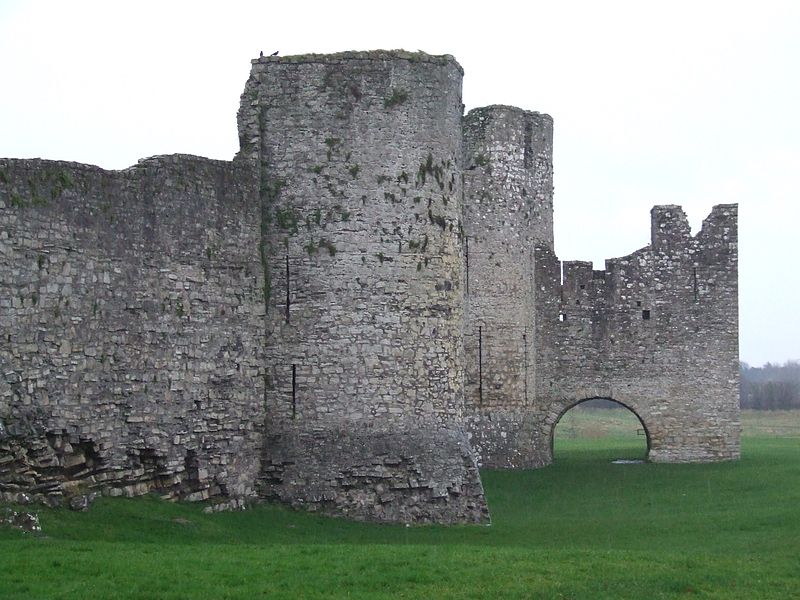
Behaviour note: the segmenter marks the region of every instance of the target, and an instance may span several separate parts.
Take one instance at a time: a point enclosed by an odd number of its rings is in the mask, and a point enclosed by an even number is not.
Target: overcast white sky
[[[238,148],[235,115],[252,57],[280,49],[281,54],[399,48],[454,55],[465,69],[464,100],[467,109],[499,102],[551,114],[555,122],[555,249],[562,259],[592,260],[601,269],[605,258],[626,255],[649,242],[649,208],[654,204],[680,204],[686,209],[695,233],[715,203],[740,203],[740,306],[742,359],[754,365],[800,358],[800,279],[798,271],[800,219],[800,2],[769,0],[746,2],[687,1],[487,2],[383,1],[224,2],[0,1],[0,156],[73,160],[118,170],[146,156],[179,152],[230,160]]]

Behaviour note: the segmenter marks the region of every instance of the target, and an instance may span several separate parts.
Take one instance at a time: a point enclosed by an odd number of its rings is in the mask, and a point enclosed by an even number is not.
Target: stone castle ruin
[[[130,496],[151,492],[189,500],[215,499],[229,507],[255,496],[357,519],[415,522],[483,522],[489,517],[477,466],[530,469],[551,463],[553,429],[563,412],[589,398],[611,398],[635,412],[646,430],[650,460],[665,462],[729,460],[739,457],[737,269],[737,206],[717,205],[694,237],[679,206],[654,207],[650,245],[596,270],[586,262],[559,262],[553,251],[552,120],[546,115],[506,106],[481,107],[463,115],[460,65],[451,57],[392,51],[254,59],[238,113],[240,152],[229,162],[182,155],[152,157],[120,172],[55,161],[0,159],[0,490],[7,501],[31,496],[53,502],[93,491]]]

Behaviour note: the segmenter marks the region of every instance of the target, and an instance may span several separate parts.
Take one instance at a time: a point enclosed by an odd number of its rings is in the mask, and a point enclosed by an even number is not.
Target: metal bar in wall
[[[290,277],[289,256],[287,252],[285,259],[286,271],[286,322],[289,323],[290,321]]]
[[[479,326],[478,330],[478,351],[479,373],[479,405],[482,405],[482,328],[483,327]]]
[[[468,296],[469,292],[469,260],[470,256],[469,251],[469,237],[465,235],[464,241],[465,239],[465,292]]]
[[[526,405],[528,401],[528,352],[527,337],[527,333],[523,333],[524,357],[524,401]]]
[[[296,364],[292,364],[292,419],[296,419]]]

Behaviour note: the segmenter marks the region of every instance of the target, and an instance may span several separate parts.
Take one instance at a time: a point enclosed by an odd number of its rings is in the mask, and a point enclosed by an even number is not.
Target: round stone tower
[[[536,397],[536,344],[534,258],[535,245],[553,248],[552,119],[547,115],[507,106],[490,106],[473,110],[464,118],[465,164],[464,178],[465,282],[466,317],[465,322],[466,410],[474,447],[483,465],[495,467],[531,466],[524,453],[535,427],[530,421]]]
[[[487,515],[481,484],[463,424],[463,298],[462,211],[461,68],[452,57],[400,52],[352,52],[325,56],[265,57],[254,60],[238,114],[241,149],[237,159],[257,164],[262,210],[261,258],[265,273],[267,442],[263,459],[262,494],[294,504],[363,519],[390,520],[482,521]]]

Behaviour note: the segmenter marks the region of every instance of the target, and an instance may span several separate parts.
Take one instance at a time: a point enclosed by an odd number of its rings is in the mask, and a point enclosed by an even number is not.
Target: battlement
[[[701,229],[697,237],[701,239],[707,239],[711,237],[717,237],[719,242],[724,244],[735,245],[738,240],[738,205],[734,204],[721,204],[714,206],[709,216],[704,219]]]
[[[386,62],[407,61],[413,63],[426,63],[440,65],[453,65],[463,76],[463,68],[452,55],[432,55],[421,51],[413,52],[397,49],[395,50],[356,51],[347,51],[329,54],[310,54],[279,56],[263,56],[251,60],[252,65],[267,63],[298,64],[332,64],[343,63],[352,64],[358,61],[373,61]]]
[[[680,206],[672,205],[654,206],[651,212],[651,246],[654,250],[668,252],[672,249],[678,249],[686,245],[691,237],[690,227],[686,215]],[[702,239],[721,234],[727,242],[735,242],[737,238],[737,229],[738,209],[736,204],[721,204],[713,207],[711,213],[704,220],[701,230],[696,237]]]
[[[681,207],[676,205],[662,205],[651,208],[651,245],[654,250],[668,252],[672,249],[684,245],[691,236],[691,229],[686,215]]]
[[[592,262],[586,261],[562,261],[562,268],[563,280],[562,285],[565,292],[577,293],[579,291],[583,291],[594,281],[597,271],[594,271]]]

